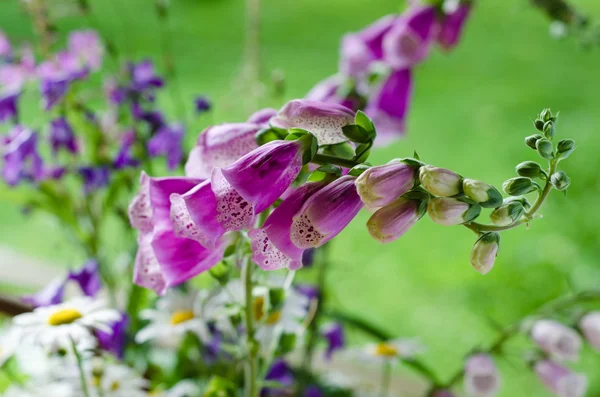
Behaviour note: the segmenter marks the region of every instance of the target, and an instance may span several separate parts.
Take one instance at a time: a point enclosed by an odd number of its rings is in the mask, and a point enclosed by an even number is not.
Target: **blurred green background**
[[[525,0],[479,1],[459,47],[449,55],[436,50],[428,61],[416,68],[416,88],[405,139],[375,151],[371,160],[378,163],[419,152],[422,160],[500,186],[504,180],[515,175],[514,166],[524,160],[537,160],[537,155],[522,143],[525,136],[535,133],[531,121],[544,106],[560,112],[558,136],[576,139],[579,148],[562,166],[573,180],[567,198],[555,191],[541,211],[545,218],[503,234],[501,251],[494,270],[484,277],[471,269],[468,256],[475,237],[467,228],[438,226],[425,217],[401,240],[382,246],[370,238],[364,226],[369,214],[364,212],[333,242],[332,268],[328,278],[337,307],[359,314],[398,336],[418,336],[429,349],[424,359],[446,378],[460,366],[463,357],[474,345],[487,342],[495,335],[489,320],[507,325],[533,310],[546,300],[574,290],[597,287],[600,281],[599,200],[600,137],[597,125],[600,106],[600,52],[583,50],[574,39],[554,40],[548,36],[548,21]],[[341,34],[358,30],[383,15],[400,10],[402,1],[378,0],[304,0],[296,2],[265,0],[262,7],[262,56],[264,81],[268,81],[271,70],[280,69],[285,73],[285,98],[264,98],[262,105],[279,106],[287,99],[302,97],[316,82],[336,71]],[[207,94],[214,102],[214,112],[198,124],[245,120],[247,116],[235,97],[243,58],[244,34],[244,3],[240,0],[172,0],[171,7],[173,50],[181,91],[188,104],[197,93]],[[95,22],[83,17],[66,17],[57,22],[60,34],[95,23],[103,36],[115,42],[120,51],[135,58],[150,56],[160,62],[161,40],[152,0],[92,0]],[[56,266],[74,266],[84,258],[45,215],[24,216],[9,198],[16,193],[0,187],[0,244]],[[517,346],[508,346],[506,360],[499,361],[505,378],[501,396],[548,396],[519,359]],[[14,40],[33,40],[32,26],[16,0],[0,2],[0,27]],[[587,352],[579,366],[593,377],[589,396],[600,395],[600,356]],[[579,0],[577,6],[600,20],[600,3],[594,0]],[[169,95],[159,97],[173,111]],[[1,277],[2,289],[11,288]]]

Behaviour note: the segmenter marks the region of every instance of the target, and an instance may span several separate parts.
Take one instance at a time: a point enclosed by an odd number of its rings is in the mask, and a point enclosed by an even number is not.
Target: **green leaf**
[[[372,140],[376,137],[376,129],[374,124],[370,118],[363,112],[360,110],[358,110],[355,117],[355,123],[364,129],[370,134]]]
[[[371,134],[367,130],[360,126],[355,124],[351,124],[343,127],[342,126],[342,130],[345,136],[351,141],[359,143],[366,143],[371,142],[372,138]]]
[[[372,146],[372,142],[368,142],[370,143],[365,143],[358,145],[355,151],[355,156],[354,160],[359,163],[361,163],[365,162],[368,158],[370,153],[370,149]]]

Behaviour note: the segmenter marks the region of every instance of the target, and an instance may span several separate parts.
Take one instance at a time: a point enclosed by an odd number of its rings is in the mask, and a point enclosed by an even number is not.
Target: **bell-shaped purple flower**
[[[457,45],[467,20],[471,11],[472,5],[471,3],[465,3],[461,2],[458,6],[456,10],[444,16],[437,37],[437,41],[443,48],[448,50],[453,48]]]
[[[196,178],[210,178],[214,168],[218,168],[225,167],[230,165],[240,158],[258,147],[255,137],[256,133],[262,128],[260,125],[252,123],[228,123],[207,128],[199,135],[197,146],[190,153],[185,168],[186,176]]]
[[[135,91],[141,92],[149,89],[162,87],[164,83],[162,79],[156,75],[153,63],[149,60],[144,60],[138,63],[133,63],[129,64],[129,69],[131,76],[131,88]]]
[[[588,388],[588,380],[585,375],[573,372],[569,369],[549,360],[545,360],[536,362],[534,370],[541,382],[553,393],[558,397],[584,397]]]
[[[76,153],[78,150],[78,145],[72,128],[64,117],[61,117],[51,121],[50,137],[50,141],[53,153],[56,154],[62,147],[71,153]]]
[[[531,336],[533,340],[542,350],[551,355],[554,359],[562,361],[574,361],[578,360],[582,344],[582,340],[578,333],[572,329],[558,322],[551,320],[539,320],[533,326],[531,330]]]
[[[43,162],[38,152],[37,143],[37,134],[26,128],[19,126],[15,126],[12,130],[3,147],[3,158],[4,162],[2,172],[2,176],[6,183],[11,186],[15,186],[23,179],[35,181],[39,181],[45,177]]]
[[[299,248],[309,248],[321,246],[341,232],[359,212],[363,205],[355,185],[355,177],[347,175],[332,182],[311,196],[293,218],[290,235],[292,243]]]
[[[85,263],[81,269],[69,272],[67,280],[73,281],[77,283],[83,293],[87,296],[94,297],[102,289],[102,284],[99,272],[99,265],[97,261],[92,259]]]
[[[199,96],[195,98],[194,103],[195,110],[197,114],[202,114],[211,110],[211,103],[209,99],[205,96]]]
[[[18,118],[18,109],[17,104],[19,97],[21,93],[19,89],[3,88],[0,92],[0,122],[10,121],[8,120],[16,121]]]
[[[421,217],[421,201],[405,198],[401,198],[377,210],[370,218],[367,223],[367,227],[370,234],[374,239],[382,243],[389,243],[399,238],[411,228]]]
[[[295,383],[295,376],[290,366],[282,359],[278,359],[273,363],[264,380],[280,383],[281,387],[277,388],[270,387],[261,389],[261,397],[277,397],[286,395],[280,389],[290,387]]]
[[[108,185],[110,178],[110,171],[107,167],[99,166],[97,167],[85,166],[79,168],[78,173],[82,177],[84,185],[84,192],[87,194],[91,193]]]
[[[68,39],[68,46],[69,52],[73,54],[88,68],[93,71],[96,71],[100,69],[104,52],[104,48],[98,35],[98,33],[92,30],[81,30],[72,32],[71,32]]]
[[[266,209],[271,205],[287,190],[298,175],[303,165],[303,156],[308,141],[303,138],[297,140],[285,141],[272,141],[252,151],[229,166],[222,168],[222,175],[237,193],[252,205],[254,213],[258,214]],[[214,185],[213,188],[219,201],[223,201],[223,195],[218,193]]]
[[[163,125],[158,131],[148,142],[147,146],[149,154],[154,157],[159,156],[165,156],[167,160],[167,165],[170,170],[175,169],[181,162],[183,157],[182,144],[184,133],[183,125],[169,126]]]
[[[465,366],[465,388],[468,395],[472,397],[492,397],[496,395],[500,388],[500,376],[495,364],[491,356],[484,354],[475,354],[467,359]]]
[[[345,347],[345,336],[343,326],[339,323],[332,323],[325,326],[321,331],[321,333],[327,342],[327,349],[325,353],[325,358],[329,361],[332,357],[334,352],[341,349]]]
[[[95,334],[101,349],[110,353],[120,359],[123,359],[127,340],[127,329],[129,325],[129,320],[126,314],[121,313],[121,318],[110,325],[111,331],[110,333],[105,331],[97,330]]]
[[[356,180],[357,191],[365,205],[372,208],[382,207],[394,201],[412,189],[416,181],[416,174],[417,168],[400,160],[396,159],[384,165],[372,167],[363,172]]]
[[[362,108],[361,100],[363,99],[348,95],[340,95],[345,90],[342,90],[344,83],[344,78],[339,75],[334,75],[316,84],[307,94],[304,99],[312,101],[324,102],[341,105],[351,110],[356,111]]]
[[[315,135],[320,145],[326,145],[340,143],[348,140],[346,139],[341,128],[354,122],[355,113],[343,105],[299,99],[288,102],[271,121],[271,125],[282,128],[299,128],[307,130]]]
[[[254,113],[248,118],[247,123],[251,123],[256,124],[263,126],[268,126],[271,119],[276,116],[278,111],[272,108],[264,108]]]
[[[265,223],[262,228],[251,230],[249,234],[252,242],[253,260],[256,263],[264,270],[272,270],[284,268],[295,270],[303,266],[302,262],[304,249],[296,246],[292,241],[290,235],[290,231],[294,217],[312,195],[325,185],[322,183],[307,183],[297,189],[286,198],[271,214]]]
[[[365,109],[365,113],[371,118],[377,130],[377,135],[376,144],[380,145],[402,136],[405,130],[406,118],[412,96],[413,87],[412,80],[412,72],[408,69],[401,69],[392,72],[380,85],[376,91],[370,96]]]
[[[68,89],[69,85],[69,77],[61,67],[58,61],[54,60],[50,60],[44,62],[37,67],[36,74],[40,81],[40,91],[44,100],[44,110],[51,110],[64,96]]]
[[[579,327],[584,335],[587,341],[596,351],[600,351],[600,311],[593,311],[588,313],[581,319],[579,323]]]
[[[133,145],[134,145],[136,136],[134,131],[128,131],[123,134],[121,141],[121,146],[113,162],[114,167],[117,169],[121,169],[129,167],[136,167],[139,165],[139,161],[132,156],[131,151]]]

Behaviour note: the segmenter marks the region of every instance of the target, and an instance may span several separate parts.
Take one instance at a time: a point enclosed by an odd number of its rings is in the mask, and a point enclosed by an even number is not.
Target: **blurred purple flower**
[[[167,165],[170,170],[175,169],[182,162],[183,156],[182,143],[184,135],[184,129],[182,125],[169,126],[163,125],[152,138],[148,141],[147,146],[150,157],[165,156],[167,160]]]
[[[310,268],[314,263],[315,254],[317,249],[315,248],[309,248],[311,249],[304,250],[302,257],[302,266],[306,268]]]
[[[35,181],[42,180],[45,174],[42,160],[38,152],[37,145],[37,134],[28,129],[21,126],[15,126],[7,138],[5,136],[3,148],[3,156],[4,162],[2,172],[3,178],[8,185],[14,186],[24,179]]]
[[[318,386],[315,385],[311,385],[306,388],[304,393],[304,397],[324,397],[325,395]]]
[[[17,104],[19,97],[21,93],[19,89],[13,89],[5,88],[0,91],[0,122],[4,122],[10,120],[16,122],[18,119],[18,109]]]
[[[4,87],[3,90],[9,91],[16,90],[20,90],[25,82],[30,77],[30,73],[26,69],[20,65],[16,64],[5,64],[0,66],[0,87]]]
[[[97,293],[101,290],[102,284],[99,272],[99,263],[93,259],[85,263],[82,268],[78,270],[70,271],[67,280],[75,281],[78,284],[82,291],[86,296],[95,297]]]
[[[106,167],[101,166],[95,167],[86,166],[79,168],[79,175],[83,178],[84,184],[84,190],[86,194],[92,193],[94,191],[104,187],[108,185],[110,177],[110,170]]]
[[[129,320],[126,314],[121,313],[121,319],[115,322],[110,325],[111,331],[110,333],[99,330],[95,332],[99,345],[102,350],[112,353],[119,359],[123,359],[125,351],[125,347],[127,340],[127,329],[129,324]]]
[[[549,360],[545,360],[535,363],[534,370],[541,382],[553,393],[559,397],[583,397],[586,393],[588,386],[588,381],[587,376],[572,371],[568,368],[562,366]]]
[[[36,293],[22,297],[22,301],[35,307],[49,306],[58,304],[62,302],[66,285],[66,280],[61,277],[53,280],[49,283],[41,290]]]
[[[320,292],[319,288],[315,285],[309,284],[297,284],[294,286],[295,290],[306,297],[310,300],[317,299],[320,297]]]
[[[196,113],[201,114],[211,110],[211,103],[207,97],[205,96],[200,96],[194,99],[195,109]]]
[[[264,127],[268,126],[270,120],[277,115],[277,110],[272,108],[264,108],[254,113],[248,118],[247,123],[251,123],[260,125]]]
[[[77,55],[67,51],[63,51],[56,54],[56,62],[63,76],[69,81],[84,79],[88,74],[88,69],[81,61],[77,56]]]
[[[136,167],[139,165],[139,161],[132,156],[131,151],[132,147],[135,142],[135,131],[128,131],[123,134],[120,150],[117,154],[113,163],[116,169],[121,169],[129,167]]]
[[[472,3],[465,3],[461,2],[457,9],[444,17],[437,38],[437,40],[444,49],[449,50],[453,48],[457,45],[472,7]]]
[[[12,51],[10,42],[7,36],[4,32],[0,30],[0,58],[8,58],[12,55]]]
[[[273,363],[264,380],[278,382],[283,387],[277,388],[263,388],[261,391],[261,397],[273,397],[286,395],[284,390],[280,390],[293,386],[295,379],[294,373],[288,364],[283,359],[278,359]]]
[[[131,88],[135,91],[140,92],[153,88],[160,88],[164,85],[163,79],[156,75],[153,63],[149,60],[144,60],[137,63],[130,63],[129,66],[132,82]]]
[[[327,360],[331,360],[333,353],[338,350],[342,349],[345,345],[345,338],[343,326],[339,323],[336,322],[325,326],[320,332],[327,341],[327,349],[325,353],[325,357]]]
[[[96,71],[100,69],[104,52],[102,44],[97,32],[90,30],[83,30],[81,31],[75,31],[70,33],[68,41],[68,48],[69,52],[78,58],[85,66],[93,71]]]
[[[51,147],[54,154],[58,153],[59,149],[63,148],[72,153],[76,153],[78,150],[78,145],[73,130],[64,117],[61,117],[51,121],[50,138]]]
[[[500,388],[501,381],[499,373],[492,357],[486,354],[475,354],[467,359],[465,365],[465,388],[469,396],[478,397],[492,397],[496,395]]]

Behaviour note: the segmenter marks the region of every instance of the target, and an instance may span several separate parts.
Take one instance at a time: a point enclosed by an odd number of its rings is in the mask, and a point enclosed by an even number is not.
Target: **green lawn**
[[[419,336],[429,349],[425,359],[445,376],[452,374],[469,348],[494,336],[488,318],[505,325],[530,312],[546,300],[569,291],[598,286],[600,279],[599,213],[598,209],[600,146],[597,124],[600,106],[600,53],[583,51],[574,40],[554,41],[548,35],[548,22],[524,0],[482,1],[475,11],[461,46],[451,54],[436,53],[416,71],[416,90],[406,138],[373,154],[373,162],[384,162],[390,158],[408,156],[416,149],[424,161],[450,168],[464,175],[499,185],[514,174],[514,165],[526,159],[536,160],[536,154],[522,143],[525,136],[534,133],[530,120],[545,106],[562,112],[557,134],[577,140],[578,150],[563,166],[573,180],[566,199],[555,191],[541,212],[546,216],[532,223],[529,230],[523,227],[503,234],[501,252],[494,270],[484,277],[470,269],[469,254],[475,236],[466,229],[441,227],[424,218],[408,235],[383,247],[370,238],[364,226],[369,214],[363,213],[335,241],[332,252],[333,268],[328,279],[339,307],[356,312],[400,336]],[[276,67],[286,74],[286,99],[302,97],[314,83],[336,71],[339,39],[344,32],[358,29],[384,14],[398,10],[402,2],[385,0],[305,0],[293,2],[265,0],[263,6],[262,51],[265,77]],[[243,57],[243,2],[236,0],[174,0],[172,11],[175,60],[184,97],[190,100],[197,93],[209,94],[217,106],[210,122],[237,121],[246,117],[232,90]],[[157,23],[149,0],[93,1],[102,33],[116,42],[120,49],[138,57],[161,54]],[[16,207],[6,200],[0,208],[0,242],[54,263],[72,265],[81,259],[81,253],[72,250],[54,224],[40,215],[25,219]],[[508,348],[508,360],[499,362],[506,378],[501,396],[547,396],[519,362],[517,346]],[[30,26],[14,0],[0,3],[0,27],[16,38],[30,38]],[[586,353],[581,365],[589,374],[598,373],[600,357]],[[600,3],[593,0],[579,0],[577,4],[600,19]],[[63,31],[85,25],[87,21],[74,17],[61,20],[59,27]],[[596,375],[589,396],[600,394],[600,377]],[[285,99],[265,99],[265,105],[280,105]],[[4,188],[0,188],[1,197],[10,197]],[[169,96],[161,98],[169,108]]]

